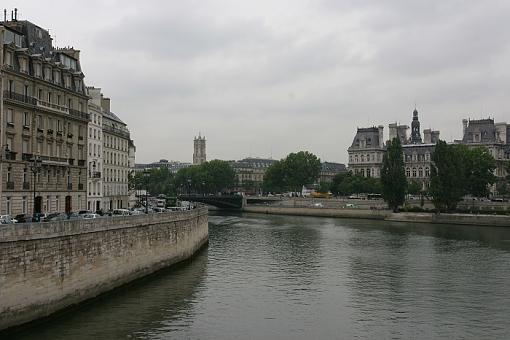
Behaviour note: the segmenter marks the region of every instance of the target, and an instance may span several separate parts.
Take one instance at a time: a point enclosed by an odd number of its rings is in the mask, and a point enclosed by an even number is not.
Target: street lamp
[[[149,171],[145,170],[143,173],[143,174],[145,181],[144,180],[145,186],[145,213],[148,214],[148,186],[149,174],[150,176]]]
[[[35,218],[36,210],[36,174],[41,171],[42,162],[39,156],[36,155],[35,154],[31,160],[32,164],[30,166],[30,170],[32,171],[33,175],[33,215]]]
[[[202,181],[202,188],[204,198],[205,196],[205,192],[206,190],[205,185],[205,181]]]

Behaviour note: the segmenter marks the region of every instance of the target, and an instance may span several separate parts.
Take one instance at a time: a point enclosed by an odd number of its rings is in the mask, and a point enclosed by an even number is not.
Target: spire
[[[414,144],[421,144],[422,140],[420,130],[420,124],[418,116],[418,111],[415,105],[415,108],[413,112],[413,117],[411,127],[411,143]]]

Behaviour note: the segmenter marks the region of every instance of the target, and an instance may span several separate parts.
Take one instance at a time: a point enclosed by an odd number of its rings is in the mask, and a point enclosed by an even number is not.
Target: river
[[[395,223],[376,221],[246,214],[210,216],[210,244],[191,261],[137,281],[15,335],[16,339],[211,339],[422,339],[439,338],[510,339],[510,229],[498,228]]]

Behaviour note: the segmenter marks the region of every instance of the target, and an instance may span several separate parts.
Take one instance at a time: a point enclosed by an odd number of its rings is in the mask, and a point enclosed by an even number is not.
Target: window
[[[12,138],[8,137],[6,140],[6,145],[8,149],[8,150],[13,151],[12,146],[13,148],[13,142]]]
[[[39,63],[35,63],[34,66],[35,76],[40,78],[41,76],[41,65]]]
[[[58,71],[56,69],[53,73],[54,81],[54,83],[59,84],[60,84],[60,76]]]
[[[29,153],[29,141],[25,139],[22,142],[22,153],[27,154]]]
[[[23,183],[27,183],[28,181],[28,177],[27,168],[24,168],[23,171]]]
[[[53,143],[48,143],[48,150],[47,155],[51,157],[52,155],[53,157]]]
[[[38,141],[37,146],[37,154],[40,154],[38,155],[42,154],[43,144],[43,142],[42,141]]]
[[[24,73],[27,73],[28,68],[27,67],[27,60],[24,58],[20,58],[20,71]]]
[[[23,94],[26,98],[27,97],[30,95],[29,91],[29,87],[28,85],[24,85],[23,90]]]
[[[50,103],[52,102],[52,94],[53,93],[49,92],[47,94],[47,102]]]
[[[410,168],[406,168],[406,177],[409,177],[407,178],[411,177],[411,173]]]
[[[11,182],[12,180],[12,168],[10,165],[7,169],[7,182]]]
[[[23,126],[27,126],[26,127],[30,126],[30,116],[28,112],[24,112],[23,115]]]
[[[60,210],[59,200],[60,196],[57,195],[55,198],[55,202],[56,210],[58,213]]]
[[[7,118],[7,123],[13,124],[13,110],[11,109],[7,109],[7,115],[6,120]]]
[[[38,89],[38,99],[41,100],[42,100],[43,94],[43,93],[42,89]]]
[[[50,195],[46,196],[46,211],[49,212],[51,211],[51,205],[50,196],[48,196]]]
[[[416,177],[417,175],[417,173],[416,168],[413,168],[412,171],[412,177]]]
[[[57,105],[61,105],[61,95],[57,95]]]
[[[61,120],[57,120],[57,132],[62,132],[62,124]]]
[[[61,157],[62,148],[61,144],[57,144],[56,149],[56,157]]]
[[[28,197],[24,196],[22,198],[22,213],[25,214],[27,213],[27,198]]]
[[[72,99],[70,98],[68,98],[68,108],[71,109],[72,109]]]
[[[12,53],[10,52],[6,52],[6,59],[5,61],[6,65],[11,66],[13,65],[12,58]]]
[[[423,169],[420,167],[418,170],[418,177],[421,177],[419,178],[423,177]]]
[[[6,197],[6,212],[7,214],[11,214],[11,197]]]
[[[425,168],[425,177],[430,177],[430,170],[427,166],[427,168]]]

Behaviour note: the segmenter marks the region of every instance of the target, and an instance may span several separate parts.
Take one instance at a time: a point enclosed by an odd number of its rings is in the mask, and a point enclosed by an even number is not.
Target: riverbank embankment
[[[0,226],[0,330],[23,324],[49,315],[75,304],[94,297],[163,268],[190,258],[197,251],[208,242],[208,207],[200,207],[189,211],[121,217],[111,217],[88,220],[59,221],[55,222],[5,225]]]
[[[292,207],[254,206],[247,206],[243,208],[243,212],[271,214],[322,217],[363,219],[382,220],[398,222],[431,223],[464,225],[485,226],[493,226],[510,227],[510,216],[498,215],[466,214],[445,214],[423,213],[414,213],[408,212],[394,213],[389,210],[347,209],[343,208],[299,207]]]

